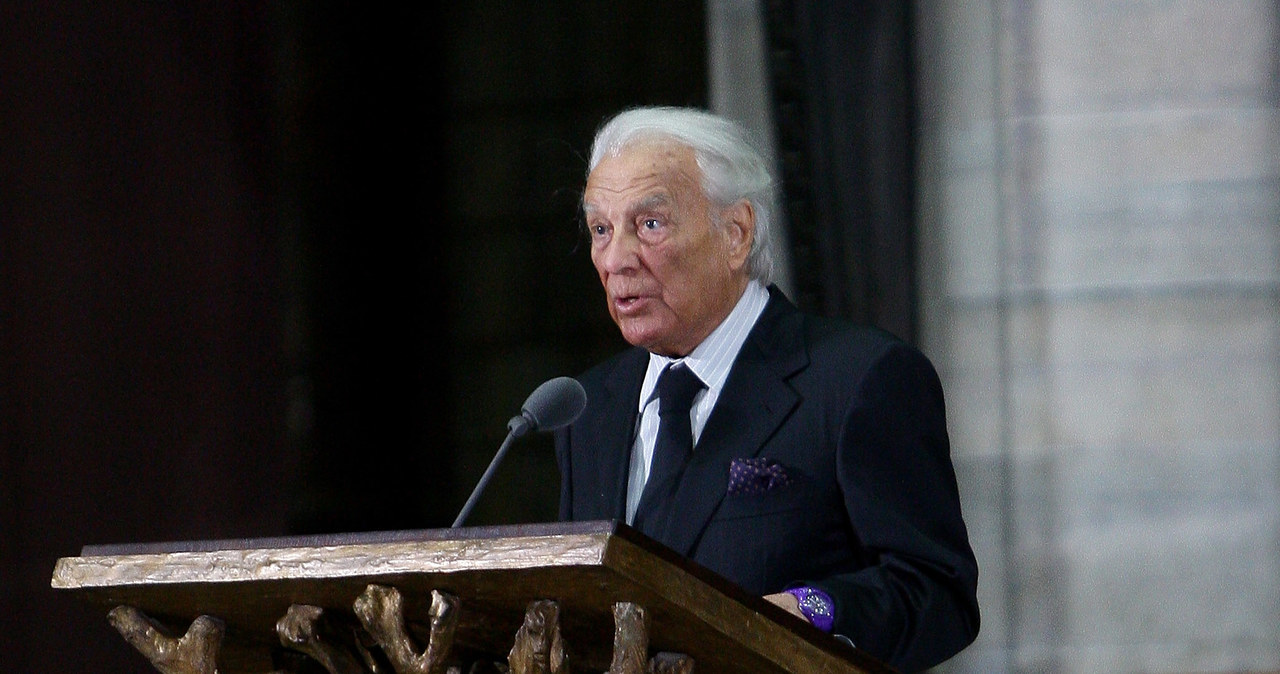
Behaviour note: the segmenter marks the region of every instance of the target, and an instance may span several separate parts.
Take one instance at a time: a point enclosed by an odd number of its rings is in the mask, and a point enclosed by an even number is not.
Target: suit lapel
[[[799,397],[787,382],[788,378],[808,364],[807,351],[804,347],[799,313],[791,303],[772,287],[770,302],[740,351],[713,411],[695,447],[675,497],[680,515],[667,532],[667,545],[683,555],[689,556],[726,493],[732,459],[755,456],[799,402]]]
[[[602,502],[609,505],[610,511],[607,516],[620,521],[625,520],[626,495],[635,422],[637,417],[640,388],[649,356],[644,349],[631,349],[606,376],[604,383],[605,396],[599,401],[600,411],[589,416],[596,421],[583,435],[591,446],[591,456],[595,457],[595,478],[603,497]]]

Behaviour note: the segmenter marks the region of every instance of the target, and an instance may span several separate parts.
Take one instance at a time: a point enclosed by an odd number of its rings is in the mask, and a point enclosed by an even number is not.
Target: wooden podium
[[[381,673],[564,672],[834,673],[892,671],[856,649],[673,553],[623,523],[596,522],[385,532],[298,537],[84,547],[80,556],[59,559],[50,584],[104,607],[113,625],[164,674],[265,674],[271,672]]]

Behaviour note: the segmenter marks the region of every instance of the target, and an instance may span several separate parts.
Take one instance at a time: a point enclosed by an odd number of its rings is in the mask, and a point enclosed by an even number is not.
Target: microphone
[[[543,383],[530,394],[522,406],[520,414],[512,417],[508,424],[509,432],[491,462],[450,528],[459,528],[472,510],[506,453],[513,440],[531,431],[554,430],[570,424],[581,414],[587,403],[585,391],[578,381],[569,377],[557,377]]]
[[[586,406],[586,394],[580,383],[575,379],[568,377],[558,377],[545,382],[534,390],[526,400],[521,410],[521,414],[514,417],[507,424],[512,437],[520,437],[530,431],[541,430],[554,430],[569,424],[576,420]]]

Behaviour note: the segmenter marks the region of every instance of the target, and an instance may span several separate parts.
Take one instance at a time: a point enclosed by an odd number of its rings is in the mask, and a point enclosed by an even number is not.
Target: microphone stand
[[[508,423],[509,432],[451,527],[458,528],[465,521],[501,462],[513,440],[533,430],[553,430],[572,423],[586,406],[585,393],[580,383],[570,377],[559,377],[543,383],[527,399],[519,415],[512,417]]]
[[[527,432],[529,425],[523,417],[515,417],[509,425],[510,430],[503,442],[450,528],[459,528],[474,508],[481,494],[492,477],[515,438]]]

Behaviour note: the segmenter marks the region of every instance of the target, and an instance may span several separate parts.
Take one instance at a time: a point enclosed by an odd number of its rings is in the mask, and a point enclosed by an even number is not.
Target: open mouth
[[[615,298],[614,302],[619,311],[624,313],[637,308],[645,299],[639,295],[623,295]]]

